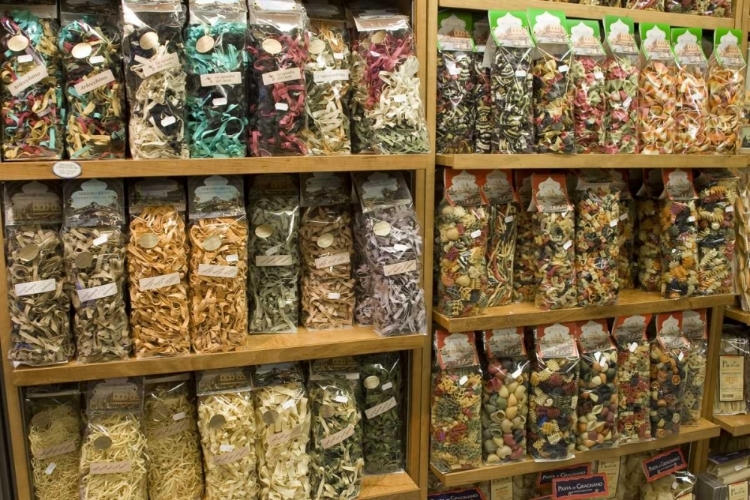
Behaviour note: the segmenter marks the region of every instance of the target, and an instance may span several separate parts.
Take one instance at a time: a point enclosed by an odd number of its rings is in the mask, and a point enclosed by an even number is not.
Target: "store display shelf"
[[[532,325],[615,317],[623,315],[646,314],[722,306],[734,304],[735,295],[726,294],[675,299],[663,299],[659,293],[636,290],[623,290],[619,295],[618,304],[611,306],[577,308],[543,311],[530,302],[519,303],[487,309],[485,315],[456,318],[451,318],[440,313],[433,313],[433,320],[450,332],[459,332]]]
[[[724,313],[725,317],[745,324],[750,326],[750,313],[742,310],[739,306],[734,305],[725,308]]]
[[[641,22],[664,23],[676,27],[698,27],[711,30],[721,27],[734,28],[734,19],[683,14],[676,14],[652,11],[588,5],[573,3],[555,3],[552,7],[549,1],[539,0],[525,0],[520,8],[517,0],[439,0],[439,7],[478,10],[498,9],[503,10],[518,10],[519,8],[553,9],[563,11],[569,18],[603,19],[605,15],[612,15],[627,16],[633,19],[635,23]]]
[[[289,173],[323,171],[417,170],[423,170],[432,166],[432,155],[420,154],[418,155],[367,155],[267,157],[220,159],[150,160],[129,160],[83,161],[77,162],[81,167],[80,178],[133,177],[248,174],[269,173]],[[58,178],[53,171],[54,161],[5,163],[0,166],[0,181],[54,179]]]
[[[407,473],[364,476],[361,492],[359,498],[361,500],[418,500],[420,497],[420,491],[419,487],[411,478]]]
[[[683,425],[679,434],[645,442],[623,445],[616,448],[575,453],[575,457],[569,460],[552,462],[536,462],[529,458],[523,461],[483,467],[478,469],[445,474],[438,471],[433,467],[432,471],[446,487],[451,487],[501,478],[532,473],[600,460],[612,459],[631,454],[666,448],[678,445],[712,438],[720,435],[720,427],[702,418],[697,425],[688,427]]]
[[[437,154],[435,164],[458,169],[530,169],[549,168],[553,169],[568,168],[739,168],[747,166],[748,158],[742,155],[705,155],[614,155],[596,154],[574,155],[552,154],[510,154],[506,155],[498,154]],[[579,5],[558,3],[557,5]]]
[[[713,415],[713,421],[721,427],[721,428],[735,437],[744,436],[750,434],[750,415],[745,414],[745,415]]]
[[[265,334],[251,335],[247,350],[227,353],[203,354],[193,354],[177,357],[132,358],[125,360],[83,364],[76,361],[47,367],[18,367],[13,372],[13,383],[18,386],[27,386],[133,376],[149,375],[202,370],[333,357],[424,348],[428,340],[425,334],[416,334],[392,337],[381,337],[368,327],[352,327],[354,328],[320,331],[312,331],[302,328],[296,333]]]

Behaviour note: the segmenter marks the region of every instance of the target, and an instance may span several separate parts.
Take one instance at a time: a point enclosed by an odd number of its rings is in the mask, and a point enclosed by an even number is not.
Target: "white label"
[[[20,77],[15,81],[7,85],[8,90],[15,96],[27,88],[39,82],[48,76],[48,72],[46,66],[37,66],[32,70]]]
[[[562,73],[566,73],[569,69],[570,68],[566,65],[563,65],[559,67],[559,71]]]
[[[212,101],[212,105],[215,107],[226,105],[228,102],[227,98],[214,98]]]
[[[301,79],[301,72],[299,68],[290,68],[288,69],[280,70],[263,74],[262,76],[263,84],[265,85],[269,85],[286,82],[286,81],[299,80]]]
[[[180,277],[179,273],[171,273],[169,274],[147,278],[139,279],[139,287],[141,291],[146,291],[158,289],[180,284]]]
[[[282,409],[289,409],[295,406],[295,400],[291,399],[286,401],[281,405]]]
[[[115,78],[111,70],[106,70],[92,77],[82,81],[74,85],[76,91],[80,96],[101,87],[115,80]]]
[[[156,59],[154,60],[146,60],[143,64],[143,74],[146,78],[165,70],[180,67],[180,61],[177,53],[172,53]]]
[[[206,87],[220,85],[234,85],[241,84],[241,72],[226,72],[228,73],[200,74],[201,87]]]
[[[480,230],[475,230],[474,232],[470,233],[470,236],[475,239],[482,235],[482,231]]]
[[[275,105],[275,109],[281,111],[288,111],[289,107],[287,103],[276,103]]]
[[[604,78],[604,74],[600,71],[595,71],[594,74],[595,78],[598,79],[602,79]]]
[[[393,384],[390,382],[389,382],[382,385],[382,390],[384,391],[389,389],[392,388]]]
[[[117,287],[116,283],[111,283],[109,284],[103,285],[85,289],[77,290],[78,298],[82,302],[99,299],[115,295],[117,292]]]
[[[407,101],[407,96],[403,95],[396,95],[393,97],[393,101],[396,102],[403,103]]]
[[[47,475],[51,475],[53,473],[57,466],[56,463],[52,462],[54,463],[50,463],[45,470],[45,474]]]
[[[629,216],[627,213],[623,213],[625,214],[620,215],[619,220],[622,221],[626,220],[630,217]]]
[[[339,395],[333,398],[335,401],[343,404],[348,402],[349,400],[349,398],[347,396]]]
[[[229,255],[226,257],[226,261],[231,263],[234,262],[238,262],[239,258],[240,257],[236,254],[232,254],[234,255]]]
[[[406,251],[410,249],[410,246],[408,245],[400,244],[396,243],[395,245],[394,243],[394,249],[397,251],[402,252]]]
[[[330,300],[338,300],[341,298],[341,294],[340,293],[336,293],[332,292],[327,294],[327,298]]]
[[[623,107],[628,109],[632,101],[632,99],[633,98],[629,97],[623,102]]]
[[[519,78],[524,78],[527,76],[527,72],[524,70],[516,70],[515,72],[515,76]]]
[[[257,267],[270,267],[285,266],[289,266],[293,265],[293,260],[291,255],[268,255],[264,256],[256,256],[255,261]]]
[[[408,261],[399,263],[383,266],[383,272],[385,277],[402,274],[413,271],[417,270],[417,261],[415,260]]]
[[[505,218],[505,222],[508,223],[513,221],[514,220],[514,216],[506,216]]]
[[[54,174],[58,177],[65,179],[71,179],[77,177],[81,175],[82,171],[80,164],[70,161],[58,161],[53,165],[52,169]]]
[[[186,418],[186,414],[183,412],[181,412],[176,414],[171,418],[175,421],[179,421],[185,418]]]
[[[315,265],[317,269],[336,266],[336,265],[347,264],[350,262],[350,257],[349,253],[341,253],[315,259]]]
[[[277,245],[270,248],[265,251],[265,255],[270,256],[276,254],[279,250],[281,246],[282,245]]]
[[[566,250],[568,250],[572,245],[572,241],[569,240],[563,245],[563,249]]]
[[[234,266],[214,265],[204,264],[199,264],[197,275],[202,276],[224,278],[236,278],[238,273],[238,268]]]
[[[14,285],[15,292],[18,297],[33,295],[48,292],[55,291],[56,287],[56,281],[53,279],[46,279],[48,280],[43,280],[18,284]]]
[[[249,456],[251,450],[247,447],[243,447],[235,450],[231,452],[213,457],[213,461],[215,465],[224,465],[235,462]]]
[[[730,212],[734,212],[734,206],[730,206],[732,205],[726,207],[725,212],[730,213]]]
[[[684,353],[680,352],[678,356],[679,361],[682,361],[684,358]]]
[[[173,124],[176,122],[176,118],[173,116],[167,116],[161,120],[161,125],[165,127]]]
[[[220,452],[224,453],[228,453],[233,451],[235,446],[227,444],[224,444],[220,446]]]
[[[695,222],[696,220],[695,216],[691,216],[689,217],[688,217],[687,221],[690,222]]]
[[[103,234],[99,237],[93,240],[93,242],[92,242],[94,246],[99,246],[107,242],[109,237],[109,235],[105,233],[106,234]]]
[[[382,403],[365,410],[365,413],[368,420],[376,417],[390,410],[397,406],[397,403],[395,397],[393,397]]]
[[[315,84],[328,83],[336,81],[348,81],[350,78],[350,72],[348,69],[344,70],[338,69],[340,70],[331,70],[317,71],[313,72],[313,80]]]
[[[459,378],[459,385],[463,386],[468,380],[468,377],[466,376],[462,376],[460,380]]]
[[[302,435],[302,425],[298,425],[292,429],[285,431],[280,432],[269,435],[267,441],[269,448],[277,447],[290,441]]]
[[[636,342],[634,342],[629,345],[629,350],[632,354],[637,349],[638,345]]]
[[[100,55],[98,55],[90,57],[89,62],[93,65],[102,63],[105,61],[104,57]]]
[[[616,219],[611,221],[610,222],[610,227],[616,227],[618,223],[618,220]]]
[[[25,63],[32,62],[33,60],[33,56],[29,54],[21,54],[23,55],[19,55],[17,59],[19,63]]]
[[[321,442],[322,449],[326,449],[336,445],[342,442],[353,435],[355,430],[353,425],[349,425],[344,429],[325,438]]]

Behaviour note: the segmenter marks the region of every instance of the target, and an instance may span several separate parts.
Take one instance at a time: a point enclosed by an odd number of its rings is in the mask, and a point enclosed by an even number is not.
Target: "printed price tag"
[[[183,412],[179,412],[172,417],[174,421],[179,421],[185,418],[186,418],[186,414]]]
[[[56,290],[56,281],[53,279],[46,279],[48,280],[43,280],[24,283],[14,285],[14,289],[17,296],[19,297],[54,291]]]
[[[169,274],[147,278],[139,279],[139,285],[140,291],[146,291],[158,289],[180,284],[180,277],[179,273],[171,273]]]
[[[288,111],[289,107],[287,103],[276,103],[275,105],[275,109],[281,111]]]
[[[81,302],[84,302],[115,295],[117,292],[117,287],[116,283],[111,283],[109,284],[103,285],[85,289],[77,290],[78,297]]]
[[[222,444],[224,445],[220,445],[220,451],[223,453],[228,453],[233,451],[235,446],[227,444]]]
[[[39,82],[48,76],[48,72],[46,66],[42,65],[36,67],[27,73],[21,76],[15,81],[7,85],[7,88],[14,97],[24,90]]]
[[[315,259],[315,265],[317,269],[320,269],[328,267],[332,267],[337,265],[346,264],[350,262],[350,257],[349,253],[341,253],[338,254],[322,257]]]
[[[392,388],[393,384],[390,382],[389,382],[382,385],[382,390],[384,391],[389,389]]]
[[[201,87],[205,87],[227,85],[236,85],[242,83],[242,76],[240,72],[225,72],[227,73],[201,74],[200,77]]]
[[[482,231],[480,230],[476,230],[471,233],[470,234],[471,237],[475,239],[482,235]]]
[[[354,426],[350,425],[344,429],[329,436],[325,438],[321,441],[321,445],[323,449],[327,449],[332,447],[342,442],[350,437],[354,434]]]
[[[285,431],[280,432],[269,435],[267,440],[268,446],[272,448],[279,446],[288,442],[302,435],[302,425],[298,425],[292,429]]]
[[[301,80],[301,72],[299,68],[290,68],[266,73],[262,74],[263,85],[272,85],[278,83],[282,83],[288,81],[297,80]]]
[[[417,270],[417,262],[418,261],[414,260],[383,266],[383,272],[386,277],[402,274],[413,271]]]
[[[115,80],[115,78],[111,70],[106,70],[82,81],[74,85],[75,90],[79,95],[83,95],[96,89],[106,85]]]
[[[231,452],[219,455],[213,457],[213,461],[215,465],[224,465],[238,461],[250,455],[250,449],[247,447],[241,447]]]
[[[92,242],[94,246],[100,246],[108,241],[109,237],[109,235],[107,234],[103,234],[97,238],[95,238]]]
[[[57,466],[56,463],[52,462],[54,463],[50,463],[45,470],[45,474],[49,476],[50,475],[53,473]]]
[[[394,396],[386,401],[370,408],[365,410],[365,414],[368,420],[376,417],[390,410],[397,406],[397,402]]]
[[[292,255],[267,255],[265,256],[256,256],[255,262],[257,267],[268,267],[289,266],[293,265]]]
[[[238,268],[234,266],[214,265],[204,264],[199,264],[198,271],[198,275],[202,276],[224,278],[236,278],[238,273]]]

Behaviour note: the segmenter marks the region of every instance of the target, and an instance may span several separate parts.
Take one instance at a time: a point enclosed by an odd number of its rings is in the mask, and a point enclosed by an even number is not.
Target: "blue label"
[[[581,465],[573,466],[564,468],[540,472],[537,481],[537,485],[541,486],[544,485],[552,484],[554,479],[589,475],[591,471],[591,464],[583,464]]]
[[[673,472],[683,469],[687,467],[684,457],[680,449],[677,448],[658,455],[650,459],[647,459],[642,462],[644,473],[648,482],[652,482]]]
[[[553,480],[553,499],[576,499],[605,498],[609,496],[607,478],[605,474],[594,474],[592,475],[583,476],[572,478],[559,478]]]

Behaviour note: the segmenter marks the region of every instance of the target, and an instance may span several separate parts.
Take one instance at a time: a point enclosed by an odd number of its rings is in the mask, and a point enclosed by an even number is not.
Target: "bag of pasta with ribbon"
[[[147,484],[148,460],[146,448],[147,439],[143,429],[144,390],[143,377],[132,377],[88,382],[86,398],[86,425],[81,449],[80,466],[80,500],[145,500],[149,498]]]
[[[627,170],[610,169],[607,172],[611,178],[613,188],[619,192],[619,198],[618,202],[619,214],[617,225],[617,277],[620,290],[634,288],[637,273],[635,247],[636,205],[629,184],[629,174]]]
[[[518,197],[513,186],[512,171],[508,170],[493,170],[486,174],[484,183],[481,188],[489,204],[489,235],[486,255],[488,270],[488,306],[493,307],[506,305],[512,302],[514,289],[513,274],[515,252],[516,254],[517,217],[520,209]]]
[[[64,223],[61,231],[69,292],[74,307],[73,328],[76,339],[78,360],[82,362],[95,362],[128,358],[133,343],[130,337],[124,290],[126,274],[125,262],[127,247],[123,226],[125,222],[124,204],[125,200],[123,180],[114,179],[89,179],[66,182],[63,187],[64,200]]]
[[[185,218],[186,204],[184,183],[180,179],[164,178],[149,178],[129,184],[130,201],[129,206],[130,219],[128,251],[128,267],[130,302],[130,321],[133,333],[135,356],[144,357],[159,355],[170,356],[190,353],[189,317],[188,308],[188,263],[189,249]]]
[[[355,300],[351,259],[353,251],[353,238],[350,208],[351,194],[348,177],[337,173],[315,173],[301,175],[301,204],[303,208],[300,227],[300,248],[303,274],[301,283],[302,305],[302,324],[308,328],[315,329],[343,328],[352,325]]]
[[[247,345],[248,335],[247,279],[248,229],[244,204],[244,186],[241,176],[211,176],[207,177],[190,177],[188,181],[188,192],[190,255],[189,273],[191,305],[191,337],[194,350],[200,353],[227,352],[239,349]]]
[[[672,28],[671,33],[673,50],[677,64],[676,81],[676,100],[675,115],[676,129],[674,153],[679,154],[706,154],[710,148],[710,143],[707,136],[706,125],[708,121],[709,105],[709,89],[707,83],[707,61],[701,46],[702,40],[702,30],[698,28]]]
[[[696,202],[697,196],[693,183],[692,170],[662,169],[662,175],[665,189],[660,199],[660,211],[662,259],[662,296],[666,298],[677,298],[695,295],[699,286],[698,253],[698,232]]]
[[[677,97],[677,70],[673,52],[670,43],[670,27],[664,24],[640,23],[641,55],[641,67],[638,102],[639,110],[639,140],[641,154],[671,154],[675,152],[676,138],[676,120],[675,113]]]
[[[182,30],[186,20],[186,9],[178,0],[158,0],[154,2],[143,0],[123,0],[123,51],[129,110],[129,131],[130,153],[134,159],[173,159],[189,157],[188,141],[185,136],[185,109],[187,94],[186,74],[183,69],[185,60]]]
[[[251,226],[249,244],[250,287],[249,291],[250,307],[250,333],[296,332],[298,323],[299,299],[297,286],[300,276],[299,235],[299,192],[296,177],[285,174],[267,174],[258,176],[253,179],[247,211]]]
[[[26,424],[34,498],[41,500],[76,500],[80,499],[79,468],[82,439],[81,431],[83,424],[81,417],[81,394],[79,384],[72,384],[31,387],[25,392],[25,408]]]
[[[260,498],[310,498],[311,487],[308,472],[310,465],[310,457],[307,452],[307,447],[310,440],[311,416],[311,407],[301,370],[298,364],[291,363],[258,366],[254,375],[254,390],[253,394],[258,435],[256,445],[258,460],[258,478],[260,489]]]
[[[707,312],[705,308],[697,310],[687,310],[682,313],[682,325],[683,333],[689,344],[689,349],[686,364],[685,389],[680,424],[686,426],[697,426],[702,418],[702,406],[706,381],[706,370],[708,345],[707,336]]]
[[[258,477],[258,464],[257,451],[259,435],[254,403],[252,374],[250,367],[203,371],[197,375],[198,415],[198,426],[202,445],[205,483],[205,500],[241,500],[249,498],[258,498],[261,488]]]
[[[741,31],[725,28],[717,28],[714,32],[714,49],[709,59],[707,80],[708,88],[708,117],[706,125],[706,133],[710,146],[709,151],[715,154],[736,154],[742,142],[741,133],[741,128],[743,121],[743,107],[745,96],[745,82],[746,64],[740,45],[743,35]]]
[[[3,49],[0,59],[0,68],[2,76],[2,88],[0,92],[2,108],[2,161],[33,160],[52,160],[62,158],[64,147],[63,127],[65,114],[62,84],[62,59],[56,43],[59,26],[57,19],[57,6],[54,0],[47,0],[36,5],[2,5],[0,20],[0,45]]]
[[[11,345],[7,358],[15,364],[24,364],[35,366],[64,363],[74,356],[75,347],[69,319],[70,299],[67,293],[63,242],[59,231],[63,216],[61,183],[47,181],[20,181],[4,183],[3,203],[5,211],[5,236],[9,313],[11,321],[10,334]]]
[[[191,0],[189,21],[185,33],[185,66],[187,73],[187,97],[185,118],[191,158],[237,158],[246,156],[246,140],[248,121],[248,112],[246,78],[247,54],[245,50],[247,27],[247,14],[244,0],[227,1],[206,1]]]
[[[656,439],[678,434],[680,430],[685,395],[687,367],[690,345],[683,335],[683,313],[679,311],[670,313],[664,313],[656,315],[656,336],[651,343],[651,418],[652,436]]]
[[[81,4],[73,0],[64,0],[61,5],[61,27],[57,41],[64,66],[64,83],[67,100],[67,120],[65,127],[68,158],[75,160],[98,159],[120,159],[125,157],[127,128],[126,119],[125,85],[123,77],[121,48],[122,36],[119,25],[119,2],[115,0],[90,0]]]
[[[437,329],[434,335],[435,365],[432,376],[432,386],[430,432],[430,464],[439,471],[445,473],[478,468],[482,467],[482,435],[481,410],[483,381],[475,339],[474,332],[458,333],[450,333]]]
[[[650,292],[659,291],[661,286],[662,263],[661,256],[661,245],[662,235],[659,206],[659,197],[664,188],[660,169],[646,169],[643,173],[643,183],[636,195],[636,216],[637,220],[636,243],[638,248],[637,255],[637,275],[639,287]]]

